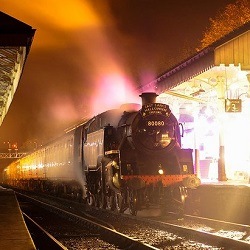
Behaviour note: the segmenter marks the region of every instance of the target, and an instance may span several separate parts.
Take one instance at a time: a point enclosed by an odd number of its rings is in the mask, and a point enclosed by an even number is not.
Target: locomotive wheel
[[[95,204],[95,199],[94,195],[93,195],[89,192],[88,191],[87,198],[87,204],[90,206],[94,206]]]
[[[97,195],[98,201],[98,207],[104,209],[106,208],[106,199],[105,194],[102,193],[104,192],[102,192],[98,193],[98,197]]]
[[[170,212],[171,210],[173,211],[178,214],[178,215],[182,217],[184,213],[185,204],[187,195],[187,191],[185,187],[181,186],[177,186],[179,187],[171,187],[171,196],[172,200],[170,208]]]
[[[102,188],[101,183],[99,183],[99,187],[97,193],[97,206],[100,208],[105,209],[106,207],[106,199],[104,191],[104,188]]]
[[[117,193],[116,192],[115,197],[116,208],[119,213],[123,213],[125,210],[124,198],[121,193]]]
[[[110,194],[107,194],[106,197],[106,208],[109,210],[114,210],[115,208],[115,195],[111,190]]]
[[[138,207],[138,203],[137,194],[133,191],[129,191],[129,210],[130,214],[135,216],[137,215]]]

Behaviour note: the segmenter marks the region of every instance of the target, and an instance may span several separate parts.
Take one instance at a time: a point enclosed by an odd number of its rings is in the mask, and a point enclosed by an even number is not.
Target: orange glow
[[[52,0],[35,1],[31,3],[27,0],[26,0],[27,4],[31,5],[30,9],[31,8],[42,14],[43,18],[50,20],[51,24],[55,25],[59,28],[64,29],[75,29],[85,27],[91,27],[100,26],[100,22],[97,16],[91,8],[87,1],[73,0],[75,1],[62,1]]]
[[[37,29],[33,46],[44,47],[57,47],[64,46],[73,38],[69,37],[72,30],[77,32],[82,29],[97,28],[102,26],[102,22],[91,6],[91,4],[87,1],[76,0],[72,1],[62,0],[60,1],[54,0],[32,1],[26,0],[20,1],[1,1],[1,11],[22,21]]]
[[[65,122],[73,120],[75,120],[79,117],[78,116],[77,112],[73,105],[72,101],[66,96],[60,96],[58,97],[54,97],[50,107],[48,111],[48,119],[49,121],[49,116],[54,117],[57,121],[61,122]]]
[[[43,55],[50,55],[54,57],[51,61],[53,66],[42,65],[43,77],[38,80],[48,82],[48,77],[53,84],[48,89],[48,93],[46,93],[46,105],[43,105],[45,111],[40,112],[41,116],[40,120],[44,123],[43,127],[49,126],[48,120],[55,123],[54,128],[65,125],[74,123],[87,115],[87,117],[95,115],[107,109],[116,107],[125,102],[135,102],[140,103],[140,99],[137,95],[135,98],[130,96],[135,84],[131,81],[119,52],[116,49],[116,45],[112,39],[114,35],[118,35],[118,31],[106,3],[101,2],[96,5],[90,0],[59,1],[53,0],[33,1],[25,0],[23,1],[1,1],[1,11],[33,27],[36,31],[30,56],[35,55],[40,55],[39,61],[43,60]],[[84,108],[91,98],[93,100],[92,105],[88,105],[92,110],[80,110],[80,106],[69,93],[67,86],[62,94],[60,93],[61,87],[69,85],[75,90],[81,84],[82,86],[79,90]],[[86,70],[92,72],[87,84],[90,84],[90,88],[86,87]],[[69,72],[65,73],[64,65],[69,66]]]

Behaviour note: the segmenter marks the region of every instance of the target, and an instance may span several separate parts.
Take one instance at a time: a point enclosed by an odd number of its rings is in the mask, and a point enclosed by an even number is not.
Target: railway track
[[[161,218],[160,220],[154,219],[146,219],[150,222],[159,226],[161,225],[165,228],[170,230],[173,232],[186,238],[190,238],[196,241],[206,242],[206,244],[213,245],[225,249],[250,249],[250,226],[248,225],[239,224],[211,219],[187,215],[184,215],[184,219],[179,219]]]
[[[20,193],[18,193],[17,196],[27,199],[41,208],[41,207],[48,211],[61,217],[66,218],[75,224],[89,230],[93,234],[97,235],[103,240],[109,243],[114,245],[112,249],[117,249],[116,246],[120,249],[158,249],[154,247],[147,244],[136,239],[123,234],[107,226],[104,226],[105,222],[99,223],[96,221],[91,220],[85,217],[78,215],[55,206],[42,201]]]
[[[116,229],[129,235],[135,234],[141,239],[145,238],[145,230],[149,236],[147,240],[147,244],[151,244],[161,249],[173,249],[167,247],[174,246],[178,249],[231,249],[250,249],[250,227],[247,225],[243,225],[227,222],[192,216],[187,216],[183,219],[173,219],[173,216],[169,217],[162,217],[148,218],[144,217],[131,217],[134,221],[142,222],[144,226],[140,229],[138,225],[136,233],[133,230],[122,227],[116,226]],[[121,214],[120,216],[127,218],[127,220],[131,219],[130,215]],[[109,222],[115,225],[115,223],[109,219]]]
[[[31,218],[27,214],[23,213],[24,219],[27,226],[31,235],[35,245],[37,249],[44,249],[63,250],[67,250],[67,248],[56,239],[48,232]]]
[[[118,214],[113,212],[97,210],[94,208],[87,208],[82,204],[65,201],[63,207],[57,209],[56,213],[63,214],[76,223],[87,227],[101,235],[103,239],[119,247],[119,249],[238,249],[250,249],[249,226],[223,222],[203,218],[187,216],[182,220],[172,218],[174,217],[158,217],[152,218],[136,217],[124,214]],[[225,236],[225,230],[230,230],[238,234],[238,238]],[[58,205],[61,206],[62,199],[59,199]],[[241,232],[242,238],[239,238],[239,232]],[[46,209],[51,209],[50,204]],[[106,228],[103,232],[100,228]],[[53,202],[56,201],[54,196]],[[63,210],[68,207],[67,211]]]

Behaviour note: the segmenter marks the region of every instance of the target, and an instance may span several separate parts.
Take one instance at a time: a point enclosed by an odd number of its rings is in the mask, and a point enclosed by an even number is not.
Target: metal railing
[[[28,153],[24,153],[12,152],[14,153],[8,152],[10,153],[0,153],[0,159],[10,159],[21,158],[27,154]]]

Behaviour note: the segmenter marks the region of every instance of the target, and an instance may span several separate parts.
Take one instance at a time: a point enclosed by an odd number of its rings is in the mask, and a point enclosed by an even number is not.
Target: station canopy
[[[181,143],[183,148],[189,148],[194,149],[195,155],[195,165],[198,175],[201,179],[220,180],[232,180],[244,183],[249,183],[250,173],[250,135],[248,132],[250,125],[250,118],[249,114],[250,106],[250,21],[242,26],[203,49],[165,72],[155,79],[147,84],[140,87],[139,92],[156,91],[159,95],[159,101],[170,105],[172,111],[182,126],[183,135]]]
[[[0,11],[0,125],[1,125],[6,115],[12,101],[24,68],[25,62],[27,58],[34,37],[35,31],[32,27]]]
[[[168,70],[149,83],[138,88],[139,92],[143,92],[154,89],[158,94],[165,93],[171,96],[177,96],[181,98],[201,102],[208,101],[216,93],[216,99],[237,98],[246,97],[250,96],[249,90],[250,74],[250,21],[242,26],[213,43],[207,47]]]

